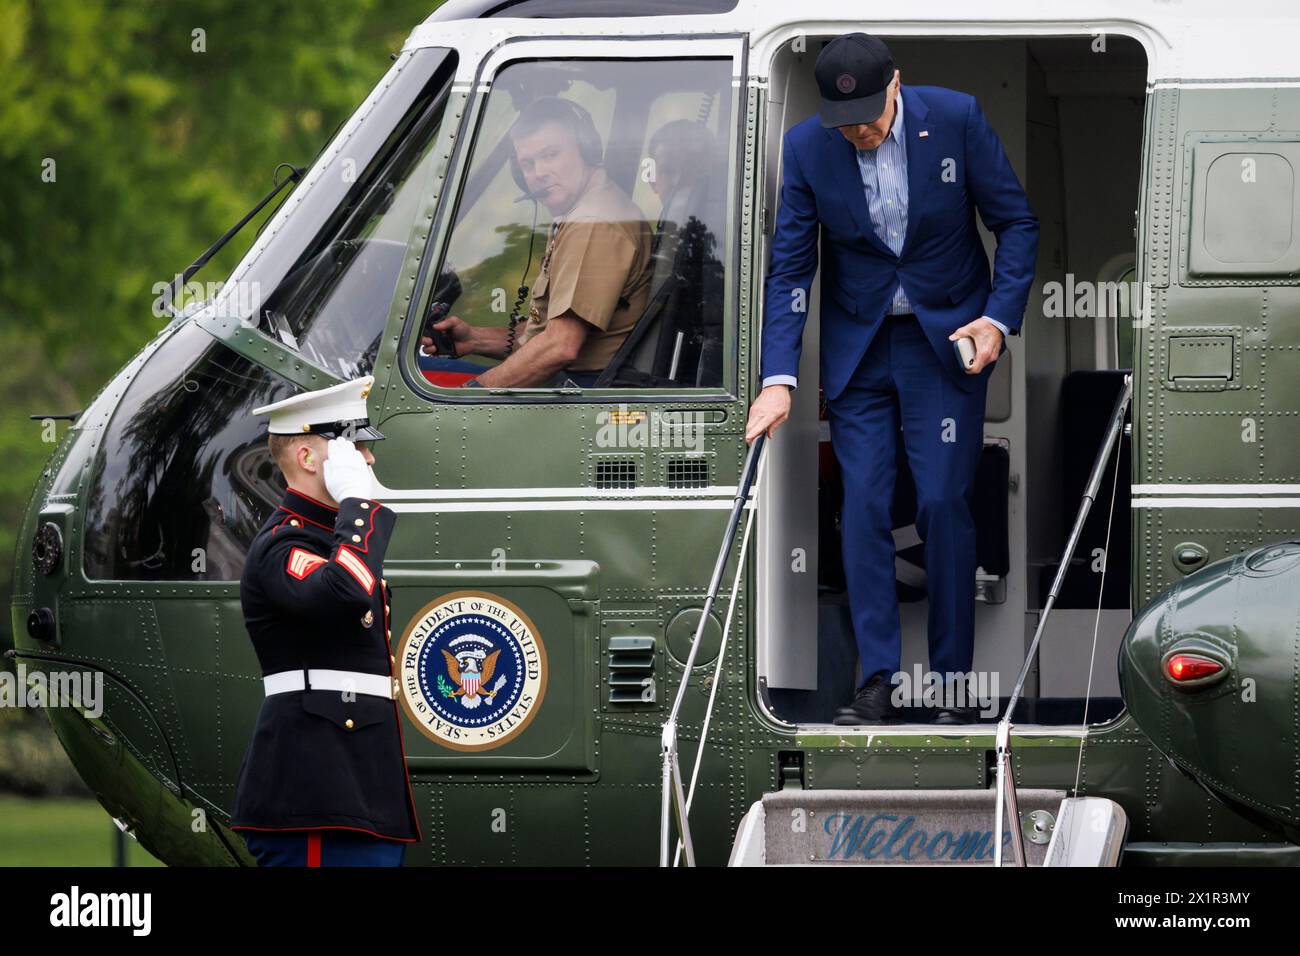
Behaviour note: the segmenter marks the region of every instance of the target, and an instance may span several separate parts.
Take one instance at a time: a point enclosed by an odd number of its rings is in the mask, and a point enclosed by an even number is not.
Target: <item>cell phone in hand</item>
[[[976,360],[977,350],[973,338],[969,336],[963,336],[952,343],[957,360],[963,369],[972,368]]]

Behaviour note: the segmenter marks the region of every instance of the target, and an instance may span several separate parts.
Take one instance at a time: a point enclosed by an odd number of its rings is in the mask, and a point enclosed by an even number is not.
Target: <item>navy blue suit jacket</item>
[[[870,219],[855,147],[836,129],[823,129],[816,114],[791,128],[783,137],[784,174],[765,294],[761,376],[797,375],[809,291],[818,263],[818,238],[821,246],[821,383],[828,399],[835,399],[846,386],[887,310],[899,281],[941,363],[962,389],[971,390],[992,372],[992,362],[976,377],[962,371],[948,338],[956,329],[985,314],[1018,333],[1035,272],[1038,221],[998,139],[972,95],[939,87],[903,85],[908,192],[907,230],[899,256],[878,238]],[[975,222],[975,209],[996,237],[994,280]]]

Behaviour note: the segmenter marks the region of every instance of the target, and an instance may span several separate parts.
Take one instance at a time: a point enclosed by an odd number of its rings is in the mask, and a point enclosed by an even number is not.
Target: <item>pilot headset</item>
[[[574,133],[582,159],[590,166],[603,166],[603,147],[601,139],[590,113],[578,104],[558,97],[544,97],[535,101],[521,112],[521,117],[535,112],[540,113],[543,121],[567,122]],[[525,198],[534,198],[529,191],[522,171],[512,150],[508,153],[512,178],[521,191],[525,193]]]

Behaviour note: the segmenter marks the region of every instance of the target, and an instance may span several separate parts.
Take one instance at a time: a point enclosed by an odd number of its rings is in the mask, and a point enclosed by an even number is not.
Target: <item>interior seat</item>
[[[1131,516],[1130,497],[1131,437],[1122,433],[1104,471],[1095,502],[1086,521],[1055,605],[1061,608],[1097,608],[1099,575],[1092,570],[1095,550],[1105,547],[1108,519],[1111,525],[1109,554],[1117,559],[1107,563],[1101,606],[1106,609],[1129,608]],[[1061,496],[1063,529],[1067,535],[1072,527],[1097,454],[1105,437],[1111,414],[1129,369],[1083,370],[1070,373],[1063,381],[1061,396],[1061,432],[1065,437]],[[1041,569],[1039,581],[1039,607],[1044,605],[1059,566],[1055,562]],[[1116,466],[1115,455],[1119,454],[1119,480],[1114,489],[1114,510],[1108,509]],[[1131,405],[1125,421],[1131,420]]]
[[[595,387],[708,387],[722,385],[722,354],[724,279],[722,262],[718,259],[717,237],[708,224],[722,221],[721,203],[710,196],[710,177],[704,175],[666,207],[653,245],[650,296],[642,316],[595,383]]]

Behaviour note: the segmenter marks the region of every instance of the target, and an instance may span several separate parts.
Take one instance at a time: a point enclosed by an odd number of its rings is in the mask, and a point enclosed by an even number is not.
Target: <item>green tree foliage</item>
[[[270,189],[278,162],[307,165],[372,88],[410,31],[439,4],[436,0],[0,0],[0,358],[6,366],[0,384],[0,587],[7,612],[15,531],[36,477],[53,447],[27,415],[78,411],[113,372],[165,324],[154,313],[155,283],[169,281]],[[255,222],[195,278],[212,282],[224,279],[255,236]],[[9,614],[3,614],[4,642],[8,644]]]

